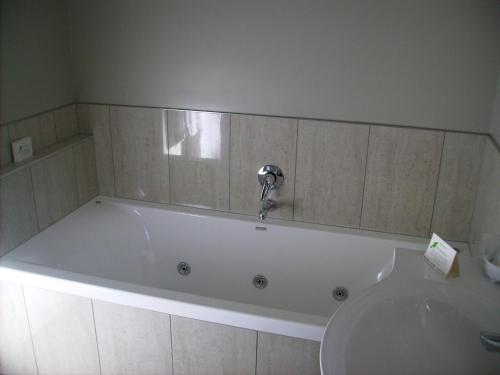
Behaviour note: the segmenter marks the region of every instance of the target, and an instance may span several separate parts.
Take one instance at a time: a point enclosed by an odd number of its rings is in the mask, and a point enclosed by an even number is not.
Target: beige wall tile
[[[305,340],[262,332],[258,332],[257,360],[257,375],[318,375],[320,374],[319,358],[320,342]]]
[[[81,131],[86,134],[90,131],[93,135],[94,139],[96,164],[98,181],[99,194],[111,196],[115,196],[115,185],[110,124],[109,106],[101,105],[96,105],[78,104],[78,121]]]
[[[432,231],[446,239],[460,241],[467,241],[468,239],[479,177],[482,158],[486,137],[478,135],[455,133],[445,133],[443,153],[432,223]]]
[[[168,111],[168,130],[171,203],[189,205],[220,210],[229,210],[229,115],[217,113],[185,111]]]
[[[363,202],[361,228],[365,229],[424,236],[429,236],[430,225],[444,136],[443,132],[392,127],[372,126],[370,135],[364,198]]]
[[[237,115],[231,115],[231,149],[230,172],[230,210],[234,212],[252,215],[257,215],[260,209],[260,201],[261,187],[257,180],[257,171],[266,164],[274,164],[281,168],[285,176],[284,183],[278,191],[274,191],[272,198],[278,201],[279,209],[269,212],[269,217],[291,219],[293,212],[293,198],[295,175],[295,167],[297,132],[298,121],[293,119],[259,116]]]
[[[111,130],[113,154],[116,188],[116,196],[162,203],[169,203],[169,185],[168,152],[166,111],[159,109],[123,107],[110,107],[111,119]]]
[[[32,166],[31,169],[39,227],[43,229],[61,218],[76,208],[78,204],[78,198],[73,150],[69,149],[41,161]]]
[[[474,255],[484,255],[478,253],[480,243],[483,237],[494,235],[500,235],[500,153],[495,146],[490,138],[486,140],[477,193],[477,197],[474,210],[469,241],[476,254]]]
[[[170,327],[170,319],[169,315],[146,310],[93,300],[97,338],[102,371],[102,375],[138,375],[172,374],[172,361]]]
[[[8,126],[0,126],[0,166],[4,165],[8,163],[12,162],[11,149],[9,131]]]
[[[97,185],[96,164],[94,148],[94,144],[92,140],[88,140],[77,145],[73,149],[74,153],[76,177],[78,196],[78,201],[79,205],[85,203],[97,195],[98,191]]]
[[[55,116],[54,112],[49,112],[43,114],[39,116],[40,122],[40,129],[41,141],[44,147],[54,144],[57,140],[56,136],[55,123]]]
[[[54,144],[56,141],[54,118],[53,112],[49,112],[38,116],[32,117],[10,124],[9,126],[10,140],[16,140],[25,137],[31,137],[32,144],[34,152],[38,151],[43,148]]]
[[[31,181],[30,173],[28,169],[23,169],[0,179],[0,256],[12,249],[36,234],[37,230],[37,223],[33,192]]]
[[[0,281],[0,373],[4,375],[26,375],[37,374],[37,369],[25,306],[22,287],[16,284]]]
[[[294,211],[294,220],[359,228],[360,220],[369,130],[369,126],[300,120],[299,123]]]
[[[78,134],[78,126],[76,114],[76,109],[75,105],[70,105],[54,111],[55,115],[55,120],[56,136],[58,141],[62,141]]]
[[[91,302],[89,299],[30,287],[24,287],[27,311],[31,329],[35,353],[40,374],[60,375],[75,374],[87,375],[100,374],[99,362]]]
[[[172,339],[174,370],[175,375],[211,374],[250,374],[255,375],[256,332],[248,330],[173,316],[171,316],[172,322]]]
[[[38,150],[42,147],[40,125],[40,121],[39,117],[32,117],[10,124],[9,127],[9,131],[12,141],[14,141],[24,137],[31,137],[32,145],[34,151]]]
[[[102,105],[76,104],[77,118],[78,128],[80,134],[87,134],[91,136],[95,120],[95,116],[99,114],[99,109],[105,109],[109,106]]]

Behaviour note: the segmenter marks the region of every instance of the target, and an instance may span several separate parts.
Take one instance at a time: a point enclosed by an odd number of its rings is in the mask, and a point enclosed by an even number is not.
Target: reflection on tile
[[[22,286],[8,282],[0,281],[0,374],[11,375],[21,375],[37,374],[37,370],[24,302]]]
[[[31,167],[32,176],[39,226],[41,230],[58,220],[73,210],[77,207],[78,199],[73,153],[73,149],[68,149],[38,163]]]
[[[359,228],[369,130],[369,126],[300,120],[299,125],[294,212],[294,220],[335,225]]]
[[[473,249],[476,250],[474,255],[485,255],[478,252],[480,243],[483,237],[494,235],[500,235],[500,153],[496,148],[491,139],[487,139],[484,152],[477,193],[477,197],[471,227],[471,232],[469,241]]]
[[[320,343],[316,342],[262,332],[258,332],[257,361],[257,375],[272,375],[270,374],[297,375],[320,374],[319,355]]]
[[[74,147],[75,166],[77,186],[78,196],[78,202],[80,206],[85,203],[97,195],[97,186],[96,163],[94,151],[94,145],[91,139],[79,144]]]
[[[271,117],[240,115],[231,115],[231,150],[230,173],[230,210],[233,212],[254,215],[259,214],[261,187],[257,181],[257,171],[266,164],[274,164],[281,168],[285,177],[284,183],[278,191],[273,192],[272,199],[276,199],[281,208],[269,213],[269,217],[291,219],[293,211],[293,198],[295,175],[295,166],[297,131],[297,120]]]
[[[111,196],[115,196],[115,185],[112,149],[109,116],[109,107],[104,105],[98,105],[78,104],[78,122],[80,126],[80,131],[86,134],[90,132],[94,136],[95,152],[95,156],[97,163],[97,174],[98,178],[99,194]]]
[[[217,113],[182,111],[168,111],[169,168],[170,168],[171,203],[189,205],[220,210],[229,210],[229,115]]]
[[[171,338],[170,333],[170,319],[169,315],[146,310],[123,306],[94,300],[93,302],[96,328],[101,365],[103,375],[114,375],[139,374],[143,375],[166,374],[172,374]]]
[[[23,169],[0,179],[0,256],[24,242],[37,233],[37,224],[33,193],[29,169]]]
[[[166,111],[161,109],[122,107],[110,107],[113,156],[116,186],[116,195],[120,197],[163,203],[169,203],[169,177]]]
[[[486,137],[478,135],[455,133],[446,133],[445,138],[435,205],[432,223],[432,231],[449,240],[468,241],[471,221],[480,171],[481,163]]]
[[[24,287],[27,311],[30,324],[37,363],[40,374],[79,374],[83,375],[100,374],[98,354],[91,303],[90,299],[29,287]]]
[[[174,316],[171,316],[172,322],[172,343],[175,375],[208,374],[250,374],[254,375],[256,366],[255,360],[256,342],[256,332],[248,330]]]
[[[11,150],[9,133],[8,126],[0,126],[0,166],[4,165],[8,163],[12,162]]]
[[[40,122],[40,132],[42,147],[45,147],[56,143],[55,119],[54,112],[49,112],[39,116]]]
[[[78,128],[75,105],[70,105],[55,111],[55,118],[56,136],[58,141],[62,141],[78,134]]]
[[[371,127],[362,213],[361,228],[389,232],[425,236],[429,235],[434,197],[437,181],[444,134],[439,131],[422,130],[379,126]]]

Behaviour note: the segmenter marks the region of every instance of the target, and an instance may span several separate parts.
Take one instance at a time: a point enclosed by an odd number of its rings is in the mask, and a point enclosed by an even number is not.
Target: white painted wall
[[[8,122],[75,101],[72,77],[70,66],[67,21],[67,13],[64,2],[59,0],[1,0],[0,31],[1,38],[0,89],[0,123]]]
[[[72,0],[69,6],[73,59],[78,78],[76,95],[80,101],[200,109],[385,123],[482,132],[488,132],[495,87],[500,65],[500,2],[496,0],[344,0],[260,0],[248,1],[226,0],[127,1],[119,0]]]

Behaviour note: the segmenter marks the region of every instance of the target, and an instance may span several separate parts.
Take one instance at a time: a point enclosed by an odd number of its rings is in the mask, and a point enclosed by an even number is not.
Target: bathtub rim
[[[39,288],[60,293],[73,295],[162,313],[245,329],[266,332],[319,342],[329,318],[321,316],[271,308],[169,290],[127,283],[18,261],[0,259],[0,281],[10,282],[25,286]]]
[[[325,327],[330,317],[303,313],[220,299],[119,281],[59,269],[15,260],[15,249],[0,258],[0,280],[9,281],[15,283],[93,299],[205,321],[237,327],[316,341],[320,341]],[[176,205],[145,202],[136,200],[102,196],[97,196],[79,208],[94,204],[97,201],[115,203],[135,207],[147,207],[200,217],[243,221],[257,226],[276,225],[288,228],[343,234],[360,237],[398,241],[405,241],[423,244],[428,242],[427,238],[370,231],[326,225],[276,219],[267,219],[263,223],[255,216]],[[78,208],[60,220],[78,214]],[[469,248],[463,243],[458,243],[464,248]]]

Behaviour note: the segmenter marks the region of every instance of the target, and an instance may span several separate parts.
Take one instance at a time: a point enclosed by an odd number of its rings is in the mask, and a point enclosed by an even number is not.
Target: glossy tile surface
[[[78,202],[80,206],[98,194],[95,155],[94,148],[94,144],[92,140],[88,140],[77,145],[73,148],[75,161],[76,180],[78,195]]]
[[[257,375],[320,375],[319,357],[320,343],[318,342],[294,338],[262,332],[258,332],[257,361]]]
[[[160,109],[121,107],[110,107],[111,121],[111,132],[116,188],[116,195],[120,197],[163,203],[169,203],[169,177],[166,111]]]
[[[174,374],[179,375],[205,374],[209,375],[214,374],[255,374],[256,332],[248,330],[174,316],[171,316],[172,322],[172,338],[174,369]]]
[[[369,126],[313,121],[300,120],[299,124],[294,212],[294,220],[358,228],[360,224],[360,220],[369,130]]]
[[[487,139],[485,143],[485,148],[483,158],[477,193],[477,197],[474,210],[469,241],[476,255],[484,255],[479,253],[479,246],[483,237],[494,235],[500,235],[500,153],[496,148],[491,139]]]
[[[440,163],[444,132],[391,127],[375,126],[371,128],[369,146],[362,213],[361,227],[365,229],[414,235],[428,236],[430,228],[435,193]]]
[[[446,133],[445,138],[435,205],[432,224],[432,231],[446,239],[460,241],[468,241],[470,227],[476,195],[486,137],[478,135],[455,133]]]
[[[32,187],[29,169],[23,169],[0,179],[0,256],[32,237],[37,231],[37,221]]]
[[[269,213],[269,217],[291,219],[293,212],[293,203],[297,133],[298,120],[263,116],[231,115],[231,150],[230,173],[230,208],[232,212],[254,215],[258,215],[260,208],[261,185],[257,182],[257,171],[266,164],[274,164],[281,168],[285,177],[283,184],[278,191],[274,191],[271,198],[276,200],[279,205],[278,209]]]
[[[168,130],[169,152],[170,184],[171,203],[189,205],[220,210],[229,210],[229,138],[230,134],[229,123],[229,115],[217,113],[182,111],[168,111]]]
[[[172,362],[170,328],[170,316],[166,314],[93,300],[97,338],[103,375],[114,374],[118,375],[133,374],[149,375],[160,374],[172,374]]]
[[[10,138],[9,133],[8,126],[0,126],[0,166],[11,162],[12,160],[10,142]]]
[[[78,134],[78,126],[76,114],[76,110],[75,105],[70,105],[54,111],[55,115],[55,120],[56,136],[58,141],[62,141]]]
[[[91,301],[88,299],[31,287],[24,287],[27,311],[31,329],[35,353],[40,374],[60,375],[75,374],[100,374],[100,370]]]
[[[26,375],[37,374],[37,370],[26,312],[22,287],[16,284],[0,281],[0,373],[4,375]]]
[[[99,194],[111,196],[115,196],[115,185],[113,161],[110,125],[110,120],[109,107],[104,105],[96,105],[78,104],[78,120],[81,132],[86,133],[90,132],[94,137],[95,153],[98,181]]]
[[[78,198],[73,149],[68,149],[38,163],[31,167],[32,178],[39,226],[41,230],[63,217],[77,207],[78,203]]]

